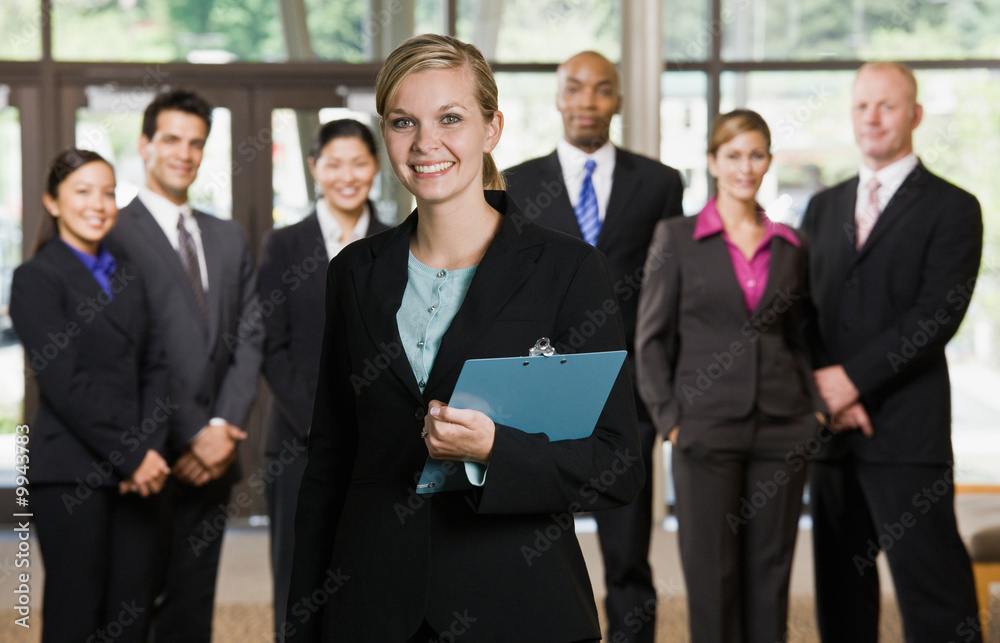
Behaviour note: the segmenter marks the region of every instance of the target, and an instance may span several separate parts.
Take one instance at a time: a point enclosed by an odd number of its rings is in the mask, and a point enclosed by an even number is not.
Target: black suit
[[[950,435],[950,388],[944,348],[964,317],[979,266],[982,243],[981,210],[975,197],[934,175],[918,164],[888,203],[860,251],[854,249],[857,177],[814,196],[807,211],[803,228],[812,240],[811,289],[815,310],[812,339],[816,368],[840,363],[857,388],[875,431],[871,440],[856,431],[831,436],[817,456],[811,480],[813,504],[818,616],[824,641],[875,641],[879,601],[877,576],[872,563],[881,543],[889,559],[908,641],[948,641],[967,618],[978,617],[969,560],[956,529],[953,505],[953,460]],[[930,500],[920,495],[931,488]]]
[[[680,549],[688,595],[691,642],[771,642],[786,639],[789,579],[806,475],[806,461],[795,455],[796,447],[815,437],[819,427],[814,411],[826,409],[816,391],[802,327],[806,280],[806,248],[776,234],[770,241],[770,258],[764,291],[752,314],[748,313],[726,241],[719,233],[695,240],[696,217],[661,222],[650,247],[640,304],[636,343],[639,390],[659,431],[664,434],[679,426],[673,462]]]
[[[573,530],[573,511],[604,508],[630,502],[638,492],[645,475],[639,456],[632,391],[627,374],[621,370],[591,438],[558,442],[499,424],[484,486],[473,491],[419,496],[413,490],[428,453],[420,435],[429,400],[448,400],[465,359],[524,355],[540,336],[564,345],[584,322],[596,326],[580,351],[612,350],[625,347],[618,315],[609,316],[605,324],[595,325],[586,317],[613,296],[604,258],[585,244],[518,219],[516,211],[503,193],[487,192],[489,203],[504,214],[503,224],[481,260],[463,303],[444,336],[423,394],[401,345],[395,319],[407,284],[408,249],[418,216],[414,214],[393,230],[350,244],[333,260],[328,274],[327,313],[316,405],[309,441],[309,460],[299,496],[295,559],[289,603],[289,619],[294,641],[406,641],[425,620],[434,631],[473,641],[574,641],[599,638],[598,620],[586,566]],[[385,364],[371,373],[366,364]],[[316,609],[317,594],[326,604]]]
[[[617,148],[609,201],[596,246],[606,257],[620,308],[630,357],[627,368],[635,381],[634,342],[637,309],[644,262],[655,226],[663,218],[683,215],[682,204],[683,183],[677,171],[651,159]],[[652,456],[655,434],[648,414],[640,399],[636,396],[642,450],[648,478],[643,491],[632,505],[596,514],[605,569],[607,593],[606,604],[609,637],[620,631],[629,638],[637,625],[628,615],[638,609],[645,613],[638,623],[655,622],[656,595],[648,558],[652,521]],[[582,234],[567,192],[557,152],[527,161],[506,171],[509,193],[527,219],[582,239]],[[643,627],[634,638],[618,639],[653,642],[654,627]]]
[[[143,284],[124,253],[115,253],[118,269],[110,280],[114,299],[110,300],[86,267],[58,237],[48,242],[33,259],[19,267],[13,276],[10,314],[28,360],[38,381],[41,395],[38,414],[30,423],[30,501],[46,569],[43,641],[82,641],[118,618],[124,600],[139,608],[117,640],[144,641],[153,597],[153,575],[156,547],[158,497],[143,499],[136,495],[118,495],[117,485],[137,468],[149,449],[162,450],[167,432],[166,417],[170,409],[162,343],[150,332],[148,302]]]
[[[315,390],[319,369],[324,316],[325,276],[329,258],[315,210],[302,221],[271,233],[264,247],[258,278],[259,297],[263,307],[271,312],[263,317],[266,332],[263,369],[274,396],[266,442],[265,463],[270,522],[272,576],[274,580],[274,601],[276,632],[284,621],[294,544],[294,518],[299,485],[306,464],[305,447],[315,399]],[[367,236],[389,229],[375,217],[374,205],[369,202],[370,219]]]
[[[194,212],[200,231],[208,272],[207,318],[202,316],[177,254],[160,226],[138,198],[120,211],[118,224],[108,238],[108,246],[129,251],[148,289],[155,322],[163,331],[167,345],[166,357],[177,407],[171,418],[168,451],[171,460],[181,454],[212,417],[220,417],[237,426],[243,427],[255,396],[260,367],[263,336],[252,261],[245,234],[238,225],[200,212]],[[157,641],[209,642],[218,560],[231,485],[240,477],[236,464],[221,477],[195,489],[171,479],[164,492],[168,499],[170,528],[163,535],[170,539],[169,556],[164,554],[166,568],[163,593],[153,626]]]

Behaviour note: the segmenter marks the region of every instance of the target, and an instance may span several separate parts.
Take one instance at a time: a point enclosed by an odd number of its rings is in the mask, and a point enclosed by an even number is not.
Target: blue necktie
[[[596,195],[592,179],[593,172],[597,163],[591,159],[585,162],[586,173],[575,210],[576,217],[584,240],[591,245],[595,246],[601,226]]]

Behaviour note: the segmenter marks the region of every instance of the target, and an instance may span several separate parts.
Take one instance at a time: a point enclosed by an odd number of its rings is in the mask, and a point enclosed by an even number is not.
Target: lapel
[[[617,230],[619,225],[618,220],[627,216],[627,206],[630,199],[641,187],[641,178],[635,169],[632,159],[621,150],[616,147],[616,158],[611,191],[606,213],[598,238],[597,247],[603,251],[603,241]]]
[[[221,251],[223,241],[218,234],[218,227],[213,225],[207,220],[210,215],[197,211],[192,212],[198,224],[205,257],[209,288],[206,294],[207,319],[208,323],[208,336],[211,344],[208,350],[213,351],[215,342],[219,334],[219,322],[221,314],[222,294],[226,290],[223,281],[223,262],[225,253]],[[194,303],[194,295],[190,288],[185,288],[186,292]],[[183,283],[188,283],[186,277]],[[179,266],[179,256],[177,262]],[[195,311],[197,307],[195,302]]]
[[[168,273],[166,277],[170,282],[184,285],[179,290],[183,293],[182,297],[189,309],[189,317],[193,320],[201,320],[201,315],[190,287],[178,254],[170,243],[162,229],[155,219],[137,196],[130,205],[130,215],[140,235],[145,242],[144,247],[135,247],[132,252],[150,252],[157,258],[160,265]],[[196,321],[203,329],[207,333],[207,327],[202,321]],[[209,254],[206,250],[206,264]]]
[[[480,342],[497,314],[536,267],[529,249],[538,243],[537,239],[518,230],[513,205],[499,192],[487,192],[489,202],[505,215],[502,225],[479,265],[461,306],[444,336],[423,394],[421,395],[404,350],[390,361],[390,369],[418,401],[432,398],[454,369],[461,366],[475,343]],[[371,248],[373,260],[354,269],[352,275],[361,317],[370,338],[375,345],[389,344],[402,345],[395,318],[407,284],[407,266],[411,236],[419,217],[415,211],[387,236],[385,244]]]
[[[372,260],[353,269],[352,278],[361,319],[373,344],[380,347],[384,345],[403,347],[396,322],[396,314],[399,309],[407,282],[407,268],[410,238],[416,224],[417,216],[415,211],[388,235],[383,245],[371,245]],[[390,360],[390,369],[417,400],[423,401],[404,350],[399,350],[397,356]]]
[[[322,251],[328,264],[331,258],[328,255],[324,238],[318,219],[318,213],[314,211],[305,218],[298,241],[300,245],[298,257],[312,256],[318,244]]]
[[[478,266],[465,298],[443,339],[425,390],[425,397],[432,399],[436,388],[448,381],[453,370],[462,366],[476,344],[489,343],[487,332],[500,311],[536,268],[534,247],[542,243],[534,236],[518,232],[513,204],[500,193],[486,193],[490,204],[505,216],[500,229]],[[492,199],[492,195],[499,195],[499,201]]]
[[[695,260],[705,268],[705,273],[710,281],[717,284],[724,292],[722,298],[730,312],[738,319],[740,324],[747,320],[747,313],[742,289],[737,279],[728,247],[721,232],[698,240],[693,240],[696,246],[695,251]]]
[[[559,161],[557,152],[553,151],[549,156],[542,158],[541,171],[537,181],[532,181],[533,185],[540,186],[544,184],[549,185],[554,182],[563,187],[562,191],[552,199],[552,204],[544,210],[549,213],[549,221],[545,223],[546,227],[550,227],[582,239],[582,234],[564,181],[562,169]],[[535,195],[536,199],[541,195]]]
[[[835,221],[835,228],[829,231],[829,238],[810,240],[814,245],[827,244],[832,244],[832,252],[823,254],[831,257],[836,263],[836,269],[832,274],[843,274],[841,267],[846,267],[857,258],[858,253],[855,249],[857,227],[855,220],[855,214],[859,177],[856,176],[842,184],[841,188],[834,194],[831,216]],[[823,233],[823,228],[819,228],[818,232]]]
[[[855,261],[859,261],[869,254],[872,250],[904,214],[919,195],[922,190],[922,184],[927,172],[920,161],[895,192],[878,218],[866,242],[858,252]],[[852,219],[854,210],[852,207],[851,211]],[[857,185],[855,181],[855,196]]]
[[[789,282],[789,273],[795,270],[794,256],[796,248],[782,237],[774,235],[770,243],[770,258],[764,291],[751,317],[755,317],[772,305],[778,293],[779,287]]]
[[[128,286],[116,295],[114,301],[106,305],[96,299],[102,292],[101,287],[90,272],[73,252],[60,240],[55,238],[45,247],[50,248],[52,258],[66,278],[67,285],[74,295],[72,303],[74,314],[81,304],[96,313],[95,319],[100,318],[106,320],[124,335],[134,341],[136,338],[132,326],[131,306],[122,305],[122,299],[128,295]],[[119,279],[123,262],[120,257],[115,257],[119,267],[112,277],[112,283]],[[88,299],[97,305],[91,306],[86,303]]]

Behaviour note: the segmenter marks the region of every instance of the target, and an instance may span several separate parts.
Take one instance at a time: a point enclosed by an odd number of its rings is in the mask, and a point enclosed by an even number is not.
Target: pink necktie
[[[858,200],[855,217],[857,230],[856,249],[862,248],[873,228],[880,213],[878,191],[881,186],[876,177],[872,177],[866,185],[866,193],[864,198]]]

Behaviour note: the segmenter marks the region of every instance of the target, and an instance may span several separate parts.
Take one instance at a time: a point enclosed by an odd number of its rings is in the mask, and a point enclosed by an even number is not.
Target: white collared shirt
[[[179,251],[179,236],[177,228],[179,214],[183,214],[185,228],[192,236],[196,245],[203,289],[207,293],[209,288],[208,275],[204,249],[199,227],[188,202],[179,206],[145,186],[140,189],[138,196],[140,200],[153,216],[162,229],[175,251]]]
[[[912,153],[895,162],[876,171],[862,164],[859,170],[859,182],[857,195],[858,203],[867,198],[867,186],[872,177],[876,178],[880,186],[877,192],[879,207],[879,212],[883,211],[892,197],[917,165],[918,161],[917,154]]]
[[[317,200],[316,205],[317,217],[326,249],[328,259],[335,257],[347,244],[340,242],[344,231],[334,217],[325,201],[321,198]],[[363,211],[353,229],[348,243],[361,239],[365,237],[370,223],[371,214],[367,202]]]
[[[597,163],[592,176],[592,180],[598,204],[599,219],[603,222],[605,219],[611,192],[616,159],[616,149],[612,141],[607,141],[601,148],[588,155],[562,138],[557,145],[557,155],[570,201],[575,210],[586,173],[585,166],[587,160],[592,159]]]

